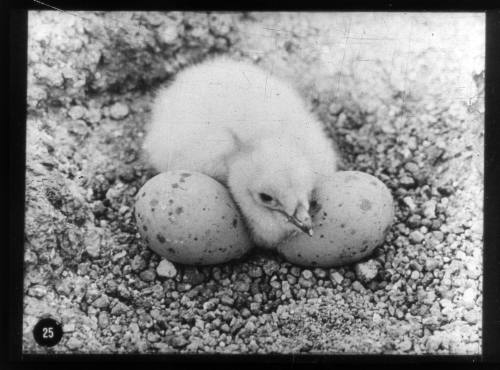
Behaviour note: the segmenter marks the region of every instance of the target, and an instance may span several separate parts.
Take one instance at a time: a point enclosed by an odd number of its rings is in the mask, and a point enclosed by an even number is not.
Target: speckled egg
[[[385,237],[393,222],[394,214],[393,199],[389,189],[378,179],[368,174],[356,171],[340,171],[332,178],[324,181],[317,191],[318,211],[312,216],[314,233],[312,237],[301,233],[280,244],[277,249],[288,261],[299,265],[329,267],[353,263],[371,254],[376,247],[384,242]]]
[[[241,216],[227,189],[221,184],[212,178],[200,173],[185,171],[173,171],[160,174],[150,179],[139,191],[136,197],[135,215],[139,232],[153,251],[171,261],[184,264],[207,265],[223,263],[243,256],[251,247],[251,242]]]

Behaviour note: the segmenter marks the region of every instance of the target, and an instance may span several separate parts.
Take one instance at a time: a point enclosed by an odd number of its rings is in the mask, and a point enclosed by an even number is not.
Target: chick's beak
[[[293,216],[288,216],[288,220],[292,223],[298,228],[305,233],[312,237],[313,236],[312,221],[310,216],[306,208],[301,203],[297,208]]]

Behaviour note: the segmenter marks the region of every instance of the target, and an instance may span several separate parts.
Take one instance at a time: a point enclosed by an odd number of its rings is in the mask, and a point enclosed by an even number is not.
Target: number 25
[[[44,327],[43,330],[42,334],[43,338],[53,338],[54,334],[53,332],[53,328],[51,327]]]

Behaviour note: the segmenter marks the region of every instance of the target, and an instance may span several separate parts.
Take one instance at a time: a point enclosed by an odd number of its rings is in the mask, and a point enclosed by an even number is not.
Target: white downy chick
[[[307,109],[300,95],[287,83],[252,64],[223,58],[218,58],[188,68],[180,72],[170,85],[158,91],[152,110],[152,119],[143,146],[150,163],[159,171],[178,170],[189,170],[201,172],[218,180],[227,186],[244,217],[254,242],[259,246],[273,248],[291,234],[300,230],[312,235],[311,213],[314,207],[314,190],[323,177],[333,175],[337,168],[337,157],[332,144],[323,131],[320,123]]]

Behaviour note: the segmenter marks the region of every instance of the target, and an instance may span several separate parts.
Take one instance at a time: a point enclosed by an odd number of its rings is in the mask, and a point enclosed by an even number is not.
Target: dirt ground
[[[326,13],[261,13],[229,14],[133,12],[46,12],[29,13],[27,154],[23,347],[24,353],[295,353],[481,354],[483,149],[484,16],[480,14]],[[305,269],[288,263],[277,256],[256,249],[241,262],[201,268],[169,264],[168,276],[156,270],[161,259],[148,249],[137,233],[133,215],[133,195],[154,173],[141,159],[140,148],[154,90],[185,66],[218,53],[252,61],[294,82],[323,124],[342,155],[344,168],[363,171],[378,176],[392,191],[397,208],[395,224],[384,242],[368,261],[333,269]],[[46,314],[63,322],[64,335],[60,344],[48,349],[37,345],[32,336],[33,325]]]

